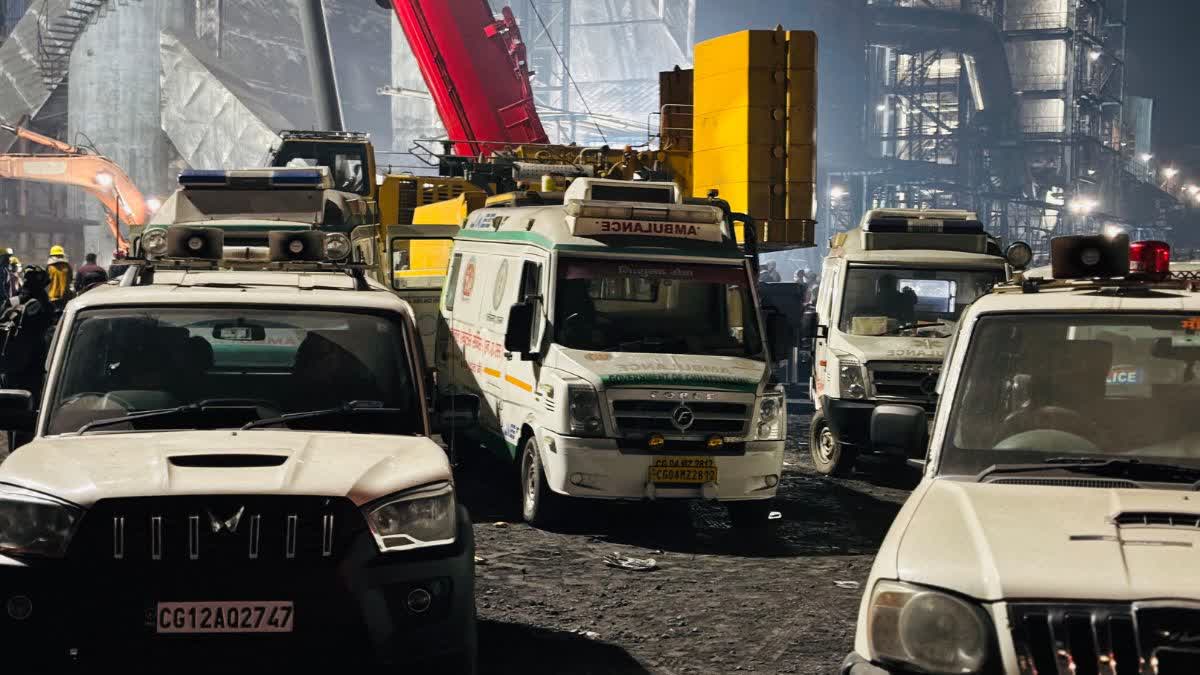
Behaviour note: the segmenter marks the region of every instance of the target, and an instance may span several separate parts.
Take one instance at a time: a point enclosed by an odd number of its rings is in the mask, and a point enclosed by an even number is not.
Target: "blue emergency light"
[[[274,172],[270,179],[271,185],[282,186],[313,186],[320,185],[324,178],[324,174],[318,169],[310,170],[291,170],[278,172]]]
[[[969,234],[973,235],[984,234],[985,230],[982,223],[977,220],[966,220],[931,218],[925,219],[911,218],[899,216],[884,216],[871,219],[866,225],[865,231],[873,233],[928,233],[951,234]]]
[[[179,174],[178,183],[181,187],[207,187],[228,185],[228,172],[222,170],[186,169]]]

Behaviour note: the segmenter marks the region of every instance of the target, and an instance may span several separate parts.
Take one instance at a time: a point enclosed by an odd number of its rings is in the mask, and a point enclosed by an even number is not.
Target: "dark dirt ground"
[[[783,515],[772,533],[755,536],[730,529],[723,507],[711,504],[611,505],[588,503],[577,511],[568,530],[542,531],[524,525],[513,511],[515,485],[500,493],[483,472],[468,472],[460,478],[460,493],[474,516],[477,551],[477,604],[480,620],[481,673],[661,674],[706,673],[834,673],[851,646],[862,589],[840,589],[834,581],[865,583],[875,552],[916,477],[905,467],[876,466],[845,480],[823,478],[814,472],[807,451],[808,402],[788,402],[792,412],[785,470],[776,507]],[[601,558],[611,552],[658,560],[659,570],[635,573],[605,566]]]

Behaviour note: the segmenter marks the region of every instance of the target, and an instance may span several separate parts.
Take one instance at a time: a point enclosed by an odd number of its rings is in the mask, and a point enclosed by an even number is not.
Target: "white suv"
[[[331,658],[340,664],[361,658],[429,670],[473,673],[475,660],[474,549],[470,519],[457,498],[447,455],[430,436],[429,381],[411,308],[384,287],[342,270],[313,264],[310,271],[195,271],[159,264],[151,284],[147,268],[131,271],[124,284],[91,290],[68,306],[53,343],[45,396],[34,414],[26,391],[0,391],[0,417],[8,428],[32,429],[36,437],[0,464],[0,628],[5,640],[5,659],[52,663],[165,656],[174,664],[202,659],[224,664]]]
[[[1052,240],[1056,280],[1025,278],[999,287],[966,309],[946,361],[924,478],[901,510],[879,550],[861,606],[855,649],[842,666],[844,675],[997,674],[1191,675],[1200,671],[1200,568],[1196,564],[1200,502],[1195,496],[1200,479],[1200,380],[1194,370],[1200,359],[1200,285],[1195,277],[1168,276],[1165,244],[1096,237],[1065,237]],[[926,418],[922,407],[881,405],[871,419],[872,442],[926,458]]]

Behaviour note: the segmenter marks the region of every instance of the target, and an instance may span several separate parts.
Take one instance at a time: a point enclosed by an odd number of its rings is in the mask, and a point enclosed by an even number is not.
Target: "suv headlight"
[[[991,622],[981,608],[950,594],[933,589],[893,581],[879,581],[873,590],[867,620],[868,640],[873,659],[914,666],[922,672],[939,674],[978,673],[984,665],[988,652]]]
[[[457,508],[453,486],[449,483],[440,483],[390,497],[366,508],[367,522],[381,552],[400,551],[451,544],[456,540],[457,526]]]
[[[863,367],[855,360],[842,359],[839,364],[840,386],[841,397],[847,399],[862,399],[866,397],[866,388]]]
[[[42,494],[7,485],[0,485],[0,554],[19,556],[33,556],[59,558],[63,556],[82,514],[79,508]]]
[[[776,441],[783,440],[787,416],[785,400],[782,394],[769,394],[763,396],[759,404],[757,423],[757,436],[758,440]]]
[[[595,390],[589,385],[571,385],[567,388],[569,427],[571,434],[577,436],[600,436],[603,432],[603,425],[600,413],[599,399]]]

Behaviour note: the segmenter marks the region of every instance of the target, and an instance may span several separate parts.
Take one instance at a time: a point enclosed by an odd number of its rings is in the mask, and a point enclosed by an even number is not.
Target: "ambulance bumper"
[[[784,441],[758,441],[745,443],[739,451],[708,454],[702,452],[682,453],[652,453],[641,447],[627,447],[617,438],[576,438],[542,431],[539,440],[548,486],[555,492],[573,497],[618,500],[697,499],[728,501],[771,499],[775,496],[782,470]],[[651,467],[659,460],[682,457],[711,459],[716,471],[716,479],[701,483],[659,482],[652,480]],[[686,480],[698,480],[693,476]]]

